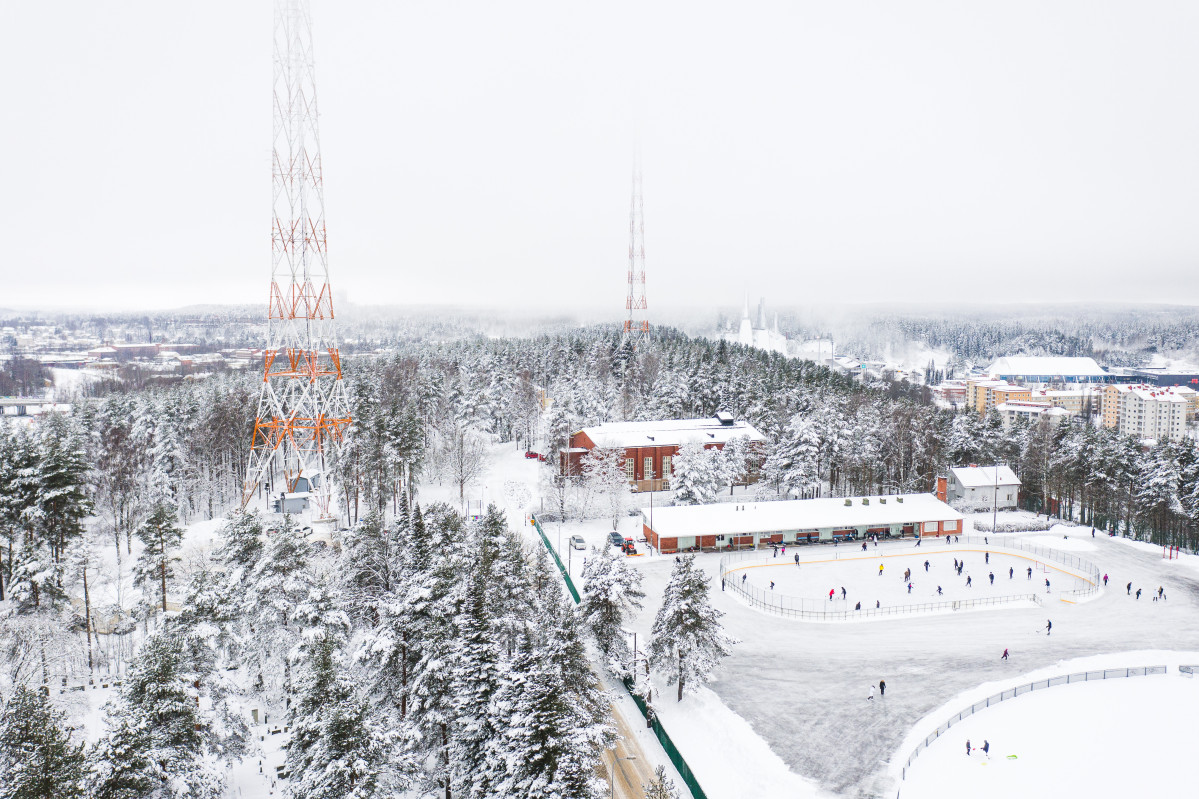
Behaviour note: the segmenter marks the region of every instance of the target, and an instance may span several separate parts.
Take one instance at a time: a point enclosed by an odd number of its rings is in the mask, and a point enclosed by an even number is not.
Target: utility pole
[[[294,491],[299,477],[307,477],[315,519],[331,518],[330,460],[351,421],[342,375],[328,272],[326,225],[323,198],[323,167],[320,150],[309,0],[276,0],[274,27],[274,78],[272,263],[263,380],[242,501],[244,509],[262,480],[281,473],[286,491]]]
[[[642,181],[639,154],[635,154],[634,161],[629,229],[630,241],[629,245],[628,288],[626,303],[627,317],[624,322],[623,336],[634,344],[649,331],[646,291],[643,201],[642,200]]]

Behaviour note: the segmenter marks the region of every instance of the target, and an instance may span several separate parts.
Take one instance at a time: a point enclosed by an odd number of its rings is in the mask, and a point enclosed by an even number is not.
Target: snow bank
[[[676,701],[677,688],[656,682],[657,700],[653,706],[663,725],[688,762],[705,793],[714,799],[820,799],[833,796],[817,787],[815,783],[793,773],[784,762],[753,729],[746,720],[729,709],[713,691],[702,687],[698,693],[686,695],[681,703]]]

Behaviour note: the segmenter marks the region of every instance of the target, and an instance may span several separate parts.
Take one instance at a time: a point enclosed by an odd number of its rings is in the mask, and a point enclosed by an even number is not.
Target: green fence
[[[708,799],[702,789],[689,766],[659,721],[650,711],[643,698],[633,691],[634,683],[627,678],[622,681],[641,713],[648,721],[657,738],[689,790],[693,799]],[[580,596],[558,554],[551,545],[539,523],[534,516],[532,522],[547,549],[555,561],[576,604],[580,602]]]
[[[580,596],[567,570],[556,551],[551,545],[541,526],[534,516],[532,522],[540,536],[545,547],[551,555],[564,579],[566,585],[575,603],[578,604],[581,600]]]
[[[625,678],[623,682],[641,713],[646,718],[660,743],[691,793],[693,799],[707,799],[706,795],[700,786],[689,766],[655,715],[651,714],[643,698],[633,691],[634,684],[630,678]]]

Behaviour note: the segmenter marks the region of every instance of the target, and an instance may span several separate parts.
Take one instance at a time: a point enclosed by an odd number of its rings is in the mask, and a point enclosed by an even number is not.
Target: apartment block
[[[1142,439],[1180,439],[1184,436],[1190,396],[1176,388],[1152,386],[1143,384],[1117,384],[1105,386],[1102,417],[1104,426],[1118,429],[1120,433]]]
[[[981,379],[983,380],[967,380],[967,401],[970,407],[981,415],[985,415],[1000,404],[1016,401],[1031,401],[1031,389],[1021,386],[1014,385],[1002,380]]]

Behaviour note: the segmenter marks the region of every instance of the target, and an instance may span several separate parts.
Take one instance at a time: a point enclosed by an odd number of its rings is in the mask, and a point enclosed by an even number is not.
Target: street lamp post
[[[614,774],[616,762],[618,760],[624,760],[631,761],[637,759],[636,755],[628,755],[621,757],[616,757],[614,753],[612,757],[612,762],[609,767],[610,799],[614,798]]]

